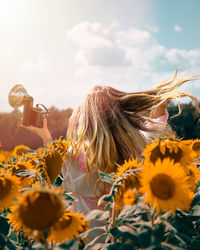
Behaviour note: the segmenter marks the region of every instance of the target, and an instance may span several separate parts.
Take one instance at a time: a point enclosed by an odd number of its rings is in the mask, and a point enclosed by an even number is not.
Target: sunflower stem
[[[155,208],[153,205],[151,208],[151,217],[150,215],[151,224],[152,228],[154,228],[154,224],[155,214]]]
[[[46,241],[44,241],[44,249],[47,250],[48,250],[48,242]]]
[[[111,226],[114,227],[115,225],[115,218],[116,214],[115,207],[115,203],[114,201],[113,205],[111,219]],[[114,243],[115,242],[115,238],[112,234],[111,242]]]
[[[20,243],[20,232],[18,230],[17,235],[17,243]]]

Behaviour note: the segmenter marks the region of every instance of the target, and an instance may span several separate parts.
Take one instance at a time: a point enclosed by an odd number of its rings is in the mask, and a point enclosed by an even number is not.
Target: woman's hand
[[[166,114],[166,110],[167,106],[170,102],[170,101],[168,98],[165,102],[160,105],[154,110],[150,116],[150,118],[154,118],[154,119],[164,115]]]
[[[45,144],[49,143],[52,139],[52,138],[47,126],[47,120],[46,117],[43,121],[43,127],[41,128],[36,127],[32,126],[26,126],[22,125],[22,127],[23,127],[34,133],[35,133],[39,136],[40,136],[44,143]]]

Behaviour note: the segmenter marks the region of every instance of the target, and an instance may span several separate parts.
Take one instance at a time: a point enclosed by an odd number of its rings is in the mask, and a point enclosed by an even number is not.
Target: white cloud
[[[157,33],[159,31],[159,27],[158,26],[146,24],[147,31],[148,30],[151,32]]]
[[[68,38],[65,45],[60,43],[53,47],[52,51],[48,50],[43,51],[41,50],[35,51],[29,54],[29,49],[22,53],[14,49],[4,49],[0,51],[0,67],[1,71],[0,80],[1,93],[0,106],[1,110],[9,110],[9,106],[7,100],[7,94],[15,82],[22,83],[33,97],[35,103],[42,103],[49,107],[53,106],[61,108],[75,107],[80,104],[87,92],[95,85],[109,85],[125,91],[136,91],[149,88],[163,80],[180,65],[191,67],[194,75],[200,73],[200,48],[186,50],[175,48],[168,49],[157,41],[155,37],[155,33],[149,29],[124,28],[117,20],[113,20],[110,24],[106,26],[96,22],[85,21],[71,28],[67,33]],[[200,84],[197,82],[190,84],[200,90]]]
[[[75,58],[77,65],[77,70],[75,74],[76,80],[82,82],[88,86],[86,82],[93,82],[93,85],[100,84],[111,85],[127,91],[134,91],[149,88],[153,86],[153,84],[157,85],[159,81],[163,80],[180,65],[196,68],[198,73],[200,70],[200,48],[194,49],[193,50],[169,49],[158,43],[152,33],[148,30],[144,30],[132,28],[122,28],[119,22],[115,20],[106,28],[100,23],[83,22],[75,26],[68,32],[68,36],[76,45],[78,49]]]
[[[11,111],[14,109],[8,105],[8,94],[11,88],[17,83],[22,84],[27,89],[28,93],[34,97],[34,103],[42,103],[49,107],[53,106],[60,107],[65,102],[66,98],[65,96],[61,97],[59,101],[58,100],[60,93],[57,93],[57,98],[55,97],[56,91],[61,92],[60,89],[67,89],[65,85],[67,80],[62,79],[63,77],[62,72],[58,70],[61,65],[55,65],[49,56],[44,53],[39,54],[34,57],[25,58],[24,56],[20,56],[16,53],[12,51],[2,50],[0,53],[0,66],[1,70],[0,79],[1,94],[0,103],[0,111]],[[68,75],[68,81],[70,82],[71,77]],[[58,103],[63,99],[62,104]],[[65,105],[62,106],[65,107]]]
[[[191,67],[200,67],[200,48],[196,48],[198,49],[189,50],[171,49],[166,52],[166,57],[169,61],[169,63],[183,65]]]
[[[26,71],[24,72],[31,71],[45,71],[49,70],[52,65],[47,59],[44,55],[39,55],[37,59],[35,61],[31,60],[27,61],[22,61],[19,65],[20,70],[23,72]]]
[[[104,29],[101,25],[100,23],[89,23],[88,20],[77,25],[67,32],[68,37],[70,38],[78,45],[82,48],[87,49],[95,48],[100,47],[104,47],[111,48],[113,45],[112,41],[108,40],[107,38],[109,31],[108,29]]]
[[[175,25],[174,25],[173,29],[175,30],[173,31],[179,32],[183,31],[182,30],[181,26],[177,24]]]

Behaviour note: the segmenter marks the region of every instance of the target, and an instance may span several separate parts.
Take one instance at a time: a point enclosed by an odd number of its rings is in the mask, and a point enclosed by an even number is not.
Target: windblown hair
[[[88,172],[92,171],[93,165],[99,170],[108,173],[116,171],[118,165],[123,164],[125,160],[138,156],[142,153],[147,143],[147,141],[141,132],[142,131],[153,133],[155,136],[159,134],[161,135],[170,133],[169,129],[162,130],[158,124],[153,130],[148,125],[151,120],[149,117],[154,110],[168,99],[175,99],[178,101],[179,113],[181,112],[179,100],[182,97],[189,96],[192,100],[198,112],[200,113],[200,109],[198,105],[198,100],[193,95],[175,90],[184,83],[190,81],[198,79],[194,77],[183,77],[183,73],[178,77],[178,70],[176,70],[172,80],[162,83],[151,89],[145,91],[132,93],[124,92],[111,87],[103,86],[95,86],[92,90],[86,97],[84,101],[78,108],[74,110],[70,119],[68,128],[67,137],[72,146],[72,155],[76,155],[80,151],[84,153]]]

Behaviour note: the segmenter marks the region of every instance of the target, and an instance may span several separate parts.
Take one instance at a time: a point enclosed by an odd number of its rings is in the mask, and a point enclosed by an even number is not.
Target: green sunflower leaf
[[[91,211],[86,215],[84,220],[90,220],[92,219],[101,221],[106,219],[109,218],[109,211],[93,210]]]
[[[36,170],[20,170],[16,172],[15,175],[25,177],[33,177],[37,175],[37,174]]]
[[[108,174],[104,173],[100,171],[99,170],[99,175],[102,181],[112,184],[113,184],[113,179],[115,175],[114,173]]]

